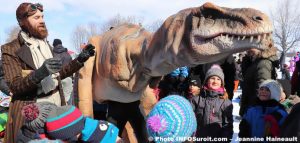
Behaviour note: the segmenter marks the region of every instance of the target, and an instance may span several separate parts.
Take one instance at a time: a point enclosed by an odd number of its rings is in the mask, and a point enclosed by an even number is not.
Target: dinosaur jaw
[[[267,48],[268,47],[271,40],[271,33],[272,32],[247,35],[239,34],[219,33],[213,34],[209,36],[203,36],[194,32],[192,32],[190,36],[190,42],[193,50],[200,55],[216,55],[222,53],[234,53],[243,51],[252,48],[256,48],[262,50]]]

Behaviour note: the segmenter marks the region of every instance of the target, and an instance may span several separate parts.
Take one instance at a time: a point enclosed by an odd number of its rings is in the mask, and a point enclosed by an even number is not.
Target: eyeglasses
[[[23,16],[23,18],[30,16],[36,13],[38,9],[39,10],[42,12],[43,12],[43,5],[39,3],[34,3],[36,4],[31,4],[27,6],[26,11]]]

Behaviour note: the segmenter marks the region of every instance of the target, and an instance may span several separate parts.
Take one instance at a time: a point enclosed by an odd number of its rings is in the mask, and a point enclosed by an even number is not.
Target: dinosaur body
[[[85,115],[91,115],[91,103],[92,97],[89,95],[93,95],[93,100],[100,102],[107,100],[125,103],[133,102],[139,100],[148,86],[156,78],[169,73],[178,67],[185,66],[194,66],[219,60],[233,53],[244,51],[250,48],[267,49],[270,43],[272,29],[270,21],[266,15],[254,9],[231,9],[216,6],[210,3],[206,3],[200,7],[191,8],[183,10],[174,15],[170,16],[158,30],[153,35],[138,25],[124,25],[116,27],[100,36],[92,38],[90,42],[96,47],[96,57],[90,59],[85,67],[80,71],[79,90],[79,106]]]

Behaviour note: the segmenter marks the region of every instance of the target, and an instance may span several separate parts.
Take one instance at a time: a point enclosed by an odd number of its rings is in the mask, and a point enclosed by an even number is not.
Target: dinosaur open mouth
[[[271,35],[271,33],[267,33],[247,35],[232,34],[224,33],[217,33],[219,34],[210,35],[209,37],[205,37],[198,35],[194,35],[194,42],[197,43],[204,43],[212,41],[214,39],[230,40],[231,41],[236,40],[238,41],[249,40],[250,43],[254,42],[259,43],[265,39],[268,39]]]

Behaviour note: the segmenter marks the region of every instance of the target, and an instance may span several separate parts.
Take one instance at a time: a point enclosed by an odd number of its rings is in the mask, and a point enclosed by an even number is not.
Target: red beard
[[[35,27],[34,27],[31,25],[30,24],[26,19],[25,21],[27,22],[24,22],[24,26],[23,24],[22,28],[24,31],[29,33],[29,35],[34,37],[38,39],[45,39],[48,35],[48,31],[45,24],[43,23],[44,24],[40,24]]]

